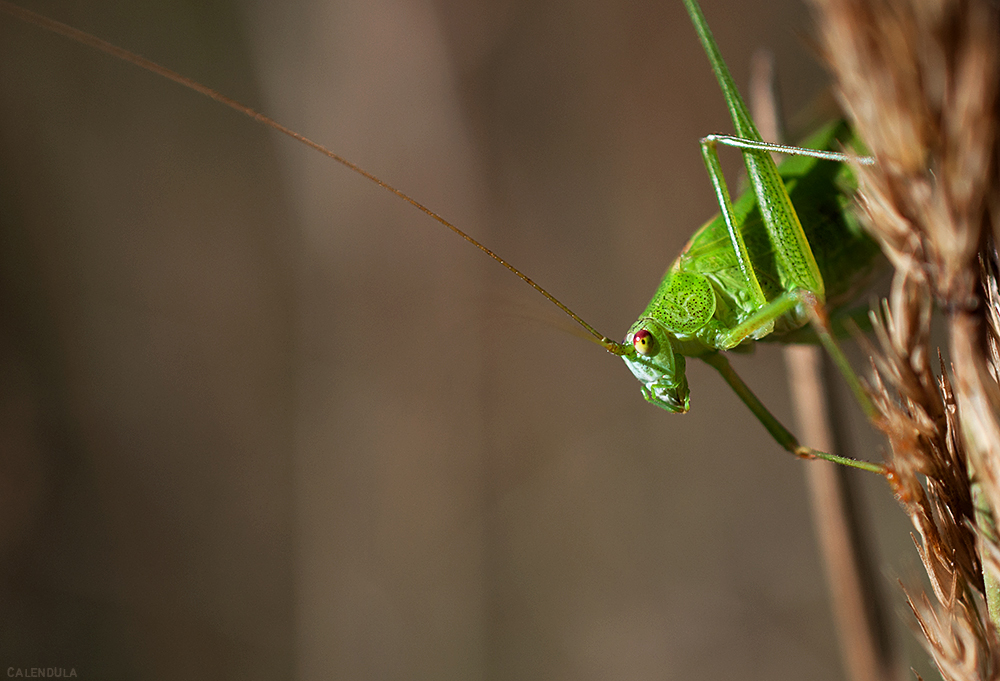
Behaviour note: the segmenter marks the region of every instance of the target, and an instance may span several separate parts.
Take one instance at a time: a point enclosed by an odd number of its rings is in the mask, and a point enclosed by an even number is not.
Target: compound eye
[[[634,334],[632,342],[635,349],[641,356],[652,356],[658,353],[658,344],[654,336],[648,330],[642,329]]]

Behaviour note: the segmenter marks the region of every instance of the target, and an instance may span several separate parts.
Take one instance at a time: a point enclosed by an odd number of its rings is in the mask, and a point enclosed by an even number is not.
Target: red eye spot
[[[655,337],[647,330],[643,329],[634,334],[632,342],[634,347],[638,353],[644,356],[650,356],[656,354],[657,350],[657,345]]]

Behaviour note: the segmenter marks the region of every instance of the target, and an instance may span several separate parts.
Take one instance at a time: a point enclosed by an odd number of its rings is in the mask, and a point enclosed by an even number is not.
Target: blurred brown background
[[[692,413],[675,417],[648,406],[622,362],[565,332],[565,322],[525,286],[413,209],[316,154],[167,81],[0,16],[0,632],[0,667],[73,666],[82,679],[832,679],[843,678],[802,485],[803,464],[783,454],[709,368],[691,361]],[[476,235],[613,338],[623,336],[692,230],[716,210],[696,142],[705,133],[731,130],[722,101],[680,2],[340,0],[336,2],[27,2],[23,4],[149,57],[270,114],[376,173]],[[799,111],[821,92],[826,79],[808,45],[808,13],[796,2],[705,2],[705,11],[738,82],[746,84],[751,51],[774,49],[787,112]],[[897,577],[914,577],[908,531],[885,486],[873,479],[866,502],[879,528],[885,576],[898,611]],[[778,415],[791,419],[779,348],[765,347],[736,365]],[[877,439],[868,439],[859,453],[877,460]]]

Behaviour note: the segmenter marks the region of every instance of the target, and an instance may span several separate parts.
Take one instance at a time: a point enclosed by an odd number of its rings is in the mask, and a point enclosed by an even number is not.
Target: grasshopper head
[[[689,390],[685,373],[685,358],[674,350],[674,337],[653,319],[646,317],[635,323],[626,336],[625,343],[633,346],[636,352],[622,356],[631,371],[641,383],[644,397],[650,402],[670,412],[681,413],[688,411],[689,405]]]

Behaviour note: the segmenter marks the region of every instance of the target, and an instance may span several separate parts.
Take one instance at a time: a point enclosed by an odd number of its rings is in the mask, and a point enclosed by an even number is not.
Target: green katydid
[[[844,205],[845,188],[853,182],[847,163],[848,157],[831,151],[835,143],[848,143],[846,126],[829,126],[805,143],[808,148],[791,148],[764,143],[734,83],[696,0],[683,0],[725,97],[738,136],[710,135],[702,140],[702,152],[722,213],[697,231],[670,268],[648,307],[625,338],[637,352],[611,348],[621,354],[642,385],[645,399],[671,412],[685,412],[690,404],[683,357],[698,356],[717,369],[780,444],[790,452],[809,454],[748,390],[719,351],[732,350],[744,342],[792,333],[814,320],[822,340],[865,407],[866,397],[818,314],[828,302],[835,306],[849,301],[869,276],[879,253],[876,245],[865,235]],[[718,143],[742,149],[752,189],[733,205],[715,152]],[[768,151],[782,151],[796,155],[778,169]],[[882,467],[838,461],[882,473]]]
[[[734,349],[747,342],[784,336],[807,324],[810,316],[826,302],[836,303],[856,290],[855,284],[866,277],[877,250],[850,219],[844,195],[851,181],[847,157],[832,150],[837,144],[849,142],[845,126],[827,128],[808,142],[819,150],[800,149],[763,143],[737,91],[695,1],[684,1],[724,93],[738,136],[713,135],[702,140],[703,153],[723,214],[699,230],[670,270],[646,312],[630,330],[624,343],[616,343],[597,331],[542,288],[472,238],[414,200],[351,163],[253,111],[150,62],[90,38],[83,40],[210,96],[316,148],[415,205],[506,266],[567,313],[612,353],[622,356],[643,384],[643,393],[649,401],[671,411],[687,411],[688,391],[684,370],[684,356],[698,356],[718,370],[784,448],[801,455],[819,454],[801,447],[744,386],[719,351]],[[731,205],[715,151],[717,143],[742,149],[756,196],[749,193]],[[798,154],[778,171],[769,154],[772,150]],[[804,231],[789,195],[802,196],[798,212],[810,211]],[[837,287],[829,291],[824,274],[846,271],[850,276],[836,278]],[[840,462],[878,471],[882,468],[822,455]],[[6,10],[28,19],[29,14],[2,3]],[[38,22],[67,34],[52,22]],[[766,206],[764,218],[755,210],[758,205]],[[82,34],[68,31],[78,40]]]

